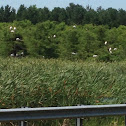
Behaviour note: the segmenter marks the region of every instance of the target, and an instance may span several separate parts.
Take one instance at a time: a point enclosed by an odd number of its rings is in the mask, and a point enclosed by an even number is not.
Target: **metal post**
[[[76,121],[76,126],[82,126],[82,121],[84,121],[80,118],[77,118]],[[80,104],[76,105],[79,106],[83,106]]]
[[[76,126],[82,126],[82,121],[84,121],[80,118],[77,118],[76,121]]]
[[[21,121],[20,123],[19,121],[19,126],[27,126],[27,121]],[[29,108],[27,107],[20,107],[23,108]]]
[[[25,121],[21,121],[19,124],[19,126],[27,126],[27,122]]]

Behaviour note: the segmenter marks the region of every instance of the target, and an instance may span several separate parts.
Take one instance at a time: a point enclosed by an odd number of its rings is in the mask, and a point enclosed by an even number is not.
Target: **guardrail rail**
[[[110,116],[123,115],[125,116],[126,114],[126,104],[114,104],[112,105],[88,105],[74,106],[56,107],[51,107],[33,108],[24,108],[6,109],[0,109],[0,122],[5,121],[3,122],[10,121],[21,121],[22,123],[22,125],[20,126],[24,126],[24,121],[33,120],[53,119],[57,119],[72,118],[76,118],[77,120],[76,126],[81,126],[83,125],[81,119],[81,118],[88,117],[106,116]],[[126,126],[126,124],[124,125]]]

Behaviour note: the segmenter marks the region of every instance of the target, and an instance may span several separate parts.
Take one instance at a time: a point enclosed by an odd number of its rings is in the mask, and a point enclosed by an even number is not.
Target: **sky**
[[[50,11],[51,10],[55,7],[67,8],[65,7],[69,6],[69,3],[72,3],[82,5],[84,7],[86,7],[88,5],[92,7],[94,9],[95,9],[100,6],[102,6],[102,8],[106,9],[110,7],[117,9],[117,10],[122,8],[122,9],[126,10],[126,0],[1,0],[0,4],[0,8],[2,6],[10,5],[9,6],[13,7],[17,10],[21,4],[23,4],[27,7],[29,7],[31,5],[36,5],[38,9],[39,8],[48,7]]]

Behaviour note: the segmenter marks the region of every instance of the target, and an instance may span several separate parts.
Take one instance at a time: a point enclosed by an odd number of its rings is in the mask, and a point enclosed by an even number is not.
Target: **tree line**
[[[118,27],[121,25],[126,25],[126,11],[122,9],[118,9],[118,10],[113,8],[103,9],[101,6],[99,7],[95,10],[88,6],[85,8],[82,6],[77,4],[76,6],[74,3],[70,3],[68,7],[64,8],[56,7],[52,10],[50,10],[46,7],[42,8],[37,8],[34,4],[33,6],[25,7],[24,5],[20,5],[20,6],[17,11],[13,8],[7,4],[4,8],[3,5],[0,9],[0,22],[13,22],[14,20],[18,21],[27,20],[31,21],[34,24],[36,24],[40,22],[44,22],[48,20],[52,21],[56,21],[60,23],[63,22],[68,25],[76,24],[79,25],[89,24],[102,25],[107,25],[111,28],[112,27]]]
[[[112,61],[118,61],[126,59],[126,26],[122,25],[121,24],[118,28],[114,27],[110,29],[108,26],[104,25],[84,24],[86,25],[68,25],[63,22],[59,23],[55,21],[50,21],[50,20],[43,22],[38,23],[34,25],[28,20],[25,20],[21,21],[15,21],[12,23],[0,23],[0,55],[6,57],[10,56],[11,57],[25,56],[45,58],[57,58],[73,60],[88,60],[107,61],[105,62]]]

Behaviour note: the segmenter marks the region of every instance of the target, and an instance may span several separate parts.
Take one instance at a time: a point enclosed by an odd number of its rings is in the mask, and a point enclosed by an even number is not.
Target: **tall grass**
[[[50,60],[46,59],[20,58],[22,59],[14,58],[8,58],[6,59],[0,58],[0,108],[10,108],[29,107],[64,106],[70,106],[80,104],[87,105],[106,104],[110,104],[125,103],[126,101],[126,62],[103,63],[89,62],[76,61],[76,62],[57,60],[51,59]]]

